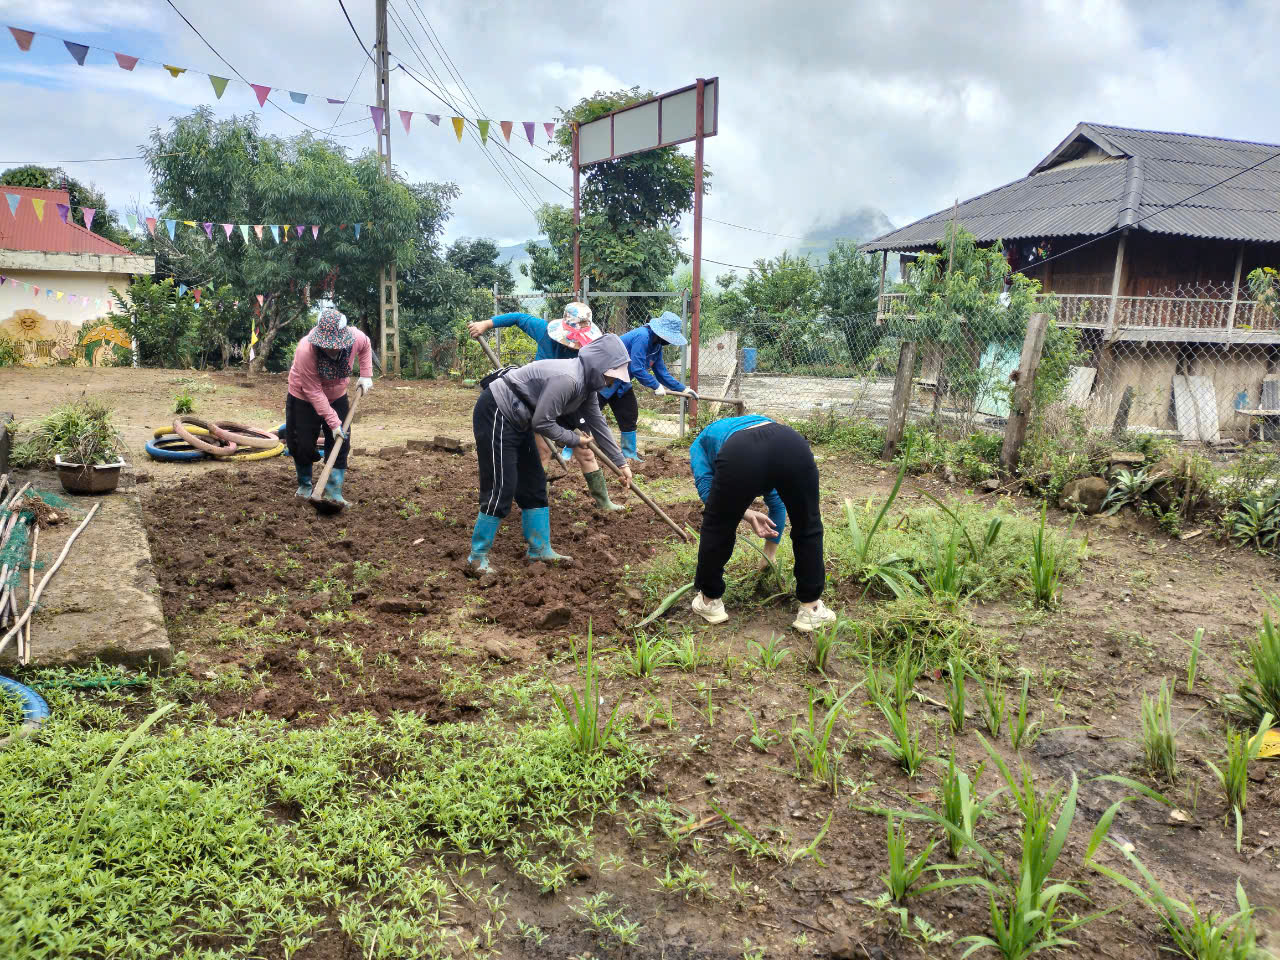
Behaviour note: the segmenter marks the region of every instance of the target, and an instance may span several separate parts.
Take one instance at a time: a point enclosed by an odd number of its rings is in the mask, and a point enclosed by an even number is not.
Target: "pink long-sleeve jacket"
[[[293,396],[309,403],[324,420],[331,430],[339,429],[342,423],[332,406],[332,401],[347,393],[350,377],[346,376],[340,379],[322,380],[318,374],[317,351],[312,345],[308,335],[299,341],[288,376],[288,392]],[[354,339],[352,357],[358,361],[360,378],[372,378],[372,346],[369,337],[360,330],[352,328]]]

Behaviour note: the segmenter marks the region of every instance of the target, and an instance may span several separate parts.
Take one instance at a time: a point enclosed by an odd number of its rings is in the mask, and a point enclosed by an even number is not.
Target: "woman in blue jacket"
[[[791,516],[798,613],[792,627],[807,633],[836,620],[836,614],[821,603],[825,578],[818,470],[807,440],[791,428],[760,416],[750,415],[716,420],[697,435],[689,451],[695,485],[705,507],[700,533],[693,610],[711,624],[728,620],[722,598],[725,592],[724,569],[733,552],[738,524],[745,520],[756,534],[765,539],[764,553],[773,561],[789,512]],[[757,497],[763,497],[767,514],[749,509]]]
[[[681,332],[682,322],[678,316],[668,311],[645,325],[623,334],[620,338],[630,354],[630,378],[653,390],[658,397],[670,393],[696,399],[696,393],[671,375],[664,362],[662,352],[665,346],[684,346],[688,342]],[[630,383],[619,383],[600,393],[600,406],[612,408],[620,430],[624,457],[642,463],[637,447],[638,403]]]
[[[590,307],[580,301],[566,304],[562,318],[550,322],[523,312],[506,313],[487,320],[470,322],[468,326],[470,335],[477,339],[492,328],[517,327],[533,340],[537,346],[534,361],[554,359],[576,359],[580,347],[600,338],[602,332],[593,324]],[[625,508],[610,501],[604,475],[591,450],[584,445],[571,448],[572,458],[578,462],[592,497],[599,509],[619,512]],[[552,457],[550,445],[541,434],[535,434],[536,445],[545,471],[550,475],[549,467]],[[567,415],[560,425],[569,430],[577,430],[581,424]]]

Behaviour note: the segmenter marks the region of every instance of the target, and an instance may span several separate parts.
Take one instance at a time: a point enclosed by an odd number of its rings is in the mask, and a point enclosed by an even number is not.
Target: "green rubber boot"
[[[583,475],[595,504],[599,509],[609,511],[623,511],[625,507],[615,504],[610,500],[607,489],[606,480],[602,468],[598,468],[594,471]]]

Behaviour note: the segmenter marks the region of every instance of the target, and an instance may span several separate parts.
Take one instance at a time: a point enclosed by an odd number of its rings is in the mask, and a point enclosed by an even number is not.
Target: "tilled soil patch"
[[[617,515],[597,514],[577,473],[551,488],[552,545],[573,560],[559,565],[526,562],[518,508],[504,521],[490,559],[498,577],[491,583],[464,574],[476,508],[475,458],[426,451],[387,462],[353,460],[345,494],[356,503],[338,516],[323,516],[295,496],[291,461],[281,460],[237,470],[211,471],[154,494],[148,501],[146,520],[167,620],[203,624],[216,634],[223,662],[236,662],[244,672],[269,671],[270,685],[249,695],[233,690],[207,698],[219,716],[258,708],[276,716],[318,722],[337,712],[412,709],[451,720],[469,704],[441,701],[434,647],[477,624],[491,624],[507,636],[557,650],[569,634],[585,635],[589,620],[597,635],[613,633],[641,617],[639,595],[622,590],[626,568],[647,562],[675,535],[642,504],[616,485],[610,494],[629,509]],[[701,506],[694,500],[666,508],[677,523],[699,526]]]

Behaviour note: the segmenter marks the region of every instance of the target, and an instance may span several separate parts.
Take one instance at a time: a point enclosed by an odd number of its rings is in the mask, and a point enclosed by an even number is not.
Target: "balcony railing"
[[[1257,308],[1256,301],[1184,296],[1145,296],[1116,298],[1113,330],[1125,337],[1175,339],[1178,333],[1192,333],[1198,338],[1219,340],[1263,338],[1273,342],[1280,331],[1280,324],[1274,311]],[[1111,322],[1111,297],[1099,294],[1046,294],[1041,299],[1055,297],[1057,306],[1055,319],[1060,326],[1087,329],[1107,330]],[[877,315],[881,319],[905,309],[906,295],[901,293],[887,293],[880,296]]]

